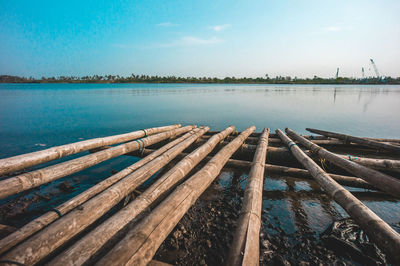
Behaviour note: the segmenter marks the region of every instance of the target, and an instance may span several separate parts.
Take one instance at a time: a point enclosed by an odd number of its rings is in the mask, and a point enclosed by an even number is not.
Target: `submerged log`
[[[107,160],[133,151],[138,150],[150,145],[180,134],[187,132],[195,127],[193,126],[187,126],[185,127],[171,130],[147,137],[142,139],[136,140],[101,151],[64,162],[34,171],[26,173],[0,181],[0,199],[41,185],[77,172]]]
[[[145,129],[124,134],[116,135],[107,137],[91,139],[55,147],[35,152],[20,155],[0,160],[0,176],[9,173],[27,168],[32,166],[50,161],[91,149],[100,147],[129,141],[147,136],[181,127],[180,123],[175,125],[167,126]]]
[[[215,134],[203,145],[185,157],[152,185],[142,193],[135,199],[121,210],[105,221],[73,245],[51,261],[50,264],[63,266],[67,264],[80,265],[86,263],[107,241],[159,198],[164,195],[179,182],[203,159],[215,148],[218,143],[234,131],[234,127],[230,126],[222,132]]]
[[[399,234],[385,222],[348,191],[341,186],[327,174],[292,141],[289,137],[284,134],[281,130],[277,129],[276,132],[289,148],[298,161],[303,164],[304,167],[308,169],[311,174],[320,185],[337,203],[341,205],[352,218],[364,229],[368,236],[374,243],[391,257],[393,261],[399,263],[400,261],[400,234]],[[299,136],[292,131],[288,130],[293,135],[297,136],[297,140],[303,143],[303,139],[309,142],[309,141]]]
[[[348,141],[360,144],[365,146],[370,147],[387,150],[390,151],[400,154],[400,146],[387,143],[380,142],[369,139],[357,137],[345,134],[337,133],[326,131],[316,129],[306,128],[306,130],[307,130],[314,133],[323,135],[343,140],[343,141],[348,142]]]
[[[143,166],[91,199],[87,201],[78,208],[76,208],[15,247],[11,249],[0,258],[0,260],[4,260],[13,261],[22,264],[29,265],[37,263],[43,259],[59,247],[85,229],[108,211],[141,184],[167,164],[210,128],[207,127],[202,129]]]
[[[265,172],[278,174],[285,175],[293,177],[297,177],[314,180],[308,171],[309,170],[270,164],[265,164]],[[360,178],[348,176],[333,174],[328,174],[337,182],[342,185],[353,187],[368,189],[377,189],[367,182]],[[248,169],[251,167],[252,163],[248,161],[232,159],[229,159],[226,164],[226,166],[233,167],[241,169]],[[155,151],[151,149],[146,149],[140,154],[136,154],[136,156],[145,156]],[[187,155],[187,153],[182,153],[176,157],[181,158]],[[207,155],[206,159],[209,160],[213,157]],[[266,150],[269,152],[269,149]]]
[[[287,134],[298,141],[313,153],[330,162],[337,166],[342,168],[351,173],[365,180],[369,183],[373,185],[381,190],[386,192],[396,197],[400,197],[400,180],[372,169],[366,167],[356,163],[352,161],[347,160],[319,146],[300,136],[293,131],[287,128],[286,130]]]
[[[166,151],[189,137],[194,133],[198,132],[201,129],[197,128],[177,139],[165,145],[144,158],[121,171],[104,180],[71,199],[48,212],[33,220],[5,238],[0,239],[0,254],[1,254],[40,230],[46,226],[64,215],[71,210],[87,201],[89,199],[98,194],[144,165],[159,156]]]
[[[152,258],[160,245],[176,225],[198,198],[214,180],[220,172],[224,165],[232,155],[255,129],[253,126],[241,133],[238,137],[223,148],[200,170],[177,188],[145,218],[136,226],[126,234],[126,236],[109,252],[97,263],[100,265],[108,265],[112,264],[125,265],[146,265]]]
[[[242,207],[238,221],[237,226],[231,246],[227,263],[227,265],[259,265],[259,236],[261,223],[262,199],[265,163],[267,154],[268,141],[269,133],[269,129],[264,129],[260,137],[254,157],[251,169],[249,173],[244,194]]]

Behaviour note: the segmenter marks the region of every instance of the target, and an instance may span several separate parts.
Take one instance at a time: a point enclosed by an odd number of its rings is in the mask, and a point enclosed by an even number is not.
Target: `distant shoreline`
[[[70,84],[121,84],[125,83],[134,84],[148,83],[159,84],[276,84],[284,84],[288,85],[293,84],[305,84],[310,85],[312,84],[327,85],[400,85],[400,77],[395,78],[389,77],[371,77],[362,79],[356,78],[349,78],[345,77],[331,78],[327,79],[318,77],[301,79],[295,78],[278,76],[274,78],[267,77],[249,78],[243,78],[227,77],[223,78],[199,77],[181,77],[169,76],[165,77],[141,75],[133,75],[125,77],[109,75],[103,76],[96,75],[92,76],[75,77],[73,76],[69,77],[65,76],[55,77],[44,77],[40,79],[22,77],[6,75],[0,75],[0,83],[37,83],[44,84],[48,83],[53,84],[61,83]]]

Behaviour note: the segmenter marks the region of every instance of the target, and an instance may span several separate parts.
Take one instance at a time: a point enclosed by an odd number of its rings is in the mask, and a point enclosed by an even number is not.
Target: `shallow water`
[[[259,133],[264,126],[274,129],[289,127],[300,133],[307,133],[306,126],[369,137],[400,138],[400,86],[348,86],[314,85],[222,85],[176,84],[0,84],[0,158],[6,157],[90,138],[124,133],[139,129],[177,123],[187,124],[208,125],[214,130],[222,130],[232,123],[240,131],[254,124]],[[290,178],[278,178],[269,176],[265,178],[263,201],[263,231],[273,238],[284,234],[291,249],[296,248],[305,240],[298,235],[318,241],[319,235],[334,221],[348,215],[340,206],[321,195],[319,187],[313,182]],[[111,170],[119,171],[138,160],[134,157],[122,156],[24,193],[1,200],[0,222],[19,227],[31,220],[111,175]],[[376,201],[370,199],[362,201],[400,233],[400,206],[398,202],[384,200]],[[216,182],[221,188],[217,193],[230,188],[234,173],[226,170]],[[72,188],[63,192],[59,185],[67,180]],[[306,250],[301,255],[305,261],[311,260]],[[239,187],[244,188],[246,173],[244,173]],[[215,187],[208,190],[215,194]],[[16,203],[4,207],[9,202]],[[290,259],[295,259],[297,253]]]

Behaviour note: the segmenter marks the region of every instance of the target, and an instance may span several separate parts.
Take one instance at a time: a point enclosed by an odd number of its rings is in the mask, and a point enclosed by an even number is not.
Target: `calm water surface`
[[[240,131],[254,124],[259,132],[264,127],[275,129],[289,127],[301,133],[306,133],[305,128],[311,127],[349,133],[361,136],[378,137],[400,137],[400,86],[277,85],[217,85],[183,84],[0,84],[0,158],[49,146],[57,145],[88,138],[118,134],[138,129],[175,123],[205,125],[209,125],[212,130],[220,130],[232,124]]]

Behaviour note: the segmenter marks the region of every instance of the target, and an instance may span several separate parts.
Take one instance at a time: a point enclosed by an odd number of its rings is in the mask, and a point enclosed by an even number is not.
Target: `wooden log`
[[[194,133],[198,132],[201,129],[196,128],[177,139],[165,145],[144,158],[121,171],[93,186],[85,191],[48,212],[35,219],[22,227],[7,237],[0,239],[0,254],[1,254],[40,230],[60,217],[60,215],[64,215],[76,207],[82,204],[94,196],[98,194],[144,165],[159,156],[166,151],[189,137]]]
[[[140,223],[127,233],[125,237],[109,252],[98,262],[98,265],[108,265],[112,264],[123,265],[145,265],[151,260],[159,246],[188,210],[217,176],[229,158],[255,129],[254,125],[241,133],[238,137],[223,148],[201,169],[176,189],[146,217]]]
[[[4,254],[0,260],[8,260],[27,265],[38,263],[52,252],[93,223],[129,194],[137,187],[167,164],[180,153],[189,146],[199,137],[206,132],[209,128],[205,127],[191,136],[138,169],[96,196],[87,201],[78,208],[76,208],[15,247]]]
[[[215,134],[203,145],[185,157],[152,185],[142,193],[134,200],[117,213],[105,221],[73,245],[51,261],[49,265],[56,265],[64,266],[69,264],[74,265],[80,265],[84,264],[112,237],[123,228],[131,221],[152,204],[160,197],[165,194],[178,183],[208,154],[215,148],[218,143],[234,131],[234,127],[230,126],[222,132]]]
[[[400,234],[399,234],[385,222],[348,191],[341,186],[327,174],[310,158],[287,136],[277,128],[276,132],[285,143],[296,158],[304,167],[308,169],[311,174],[320,185],[337,203],[343,207],[346,211],[365,231],[370,239],[382,250],[390,256],[393,261],[399,263],[400,261]],[[297,138],[302,144],[303,140],[309,141],[299,136],[292,131],[290,129],[291,135],[297,135]]]
[[[0,199],[41,185],[45,183],[50,182],[63,177],[77,172],[90,167],[99,163],[126,153],[141,149],[145,147],[169,138],[189,131],[195,127],[193,126],[186,126],[186,127],[174,129],[137,140],[136,140],[101,151],[51,166],[27,173],[23,174],[0,181]]]
[[[55,147],[35,152],[20,155],[0,160],[0,176],[9,173],[27,168],[39,164],[88,150],[104,146],[125,142],[170,130],[175,129],[182,126],[179,124],[167,126],[146,129],[123,134],[100,138],[91,139]]]
[[[372,169],[366,167],[356,163],[352,161],[347,160],[319,146],[300,136],[293,131],[287,128],[286,130],[287,134],[298,141],[313,153],[330,162],[337,166],[342,168],[351,173],[363,179],[381,190],[386,192],[396,197],[400,197],[400,180]]]
[[[350,155],[342,155],[336,154],[339,156],[347,160],[355,162],[361,165],[377,169],[387,170],[389,171],[400,172],[400,160],[384,159],[368,158]]]
[[[251,169],[249,173],[244,194],[242,206],[236,229],[229,253],[227,265],[259,265],[259,237],[261,222],[262,198],[265,164],[267,153],[269,129],[264,129],[259,139],[258,145],[255,153]]]
[[[351,142],[358,143],[358,144],[379,149],[387,150],[395,153],[400,154],[400,146],[394,145],[388,143],[384,143],[368,139],[353,136],[345,134],[337,133],[326,131],[315,129],[307,128],[305,129],[311,132],[335,138],[340,139],[346,142],[350,141]]]
[[[265,172],[279,174],[287,176],[304,178],[314,180],[310,174],[308,170],[271,164],[265,164]],[[367,182],[360,178],[348,176],[333,174],[328,174],[337,182],[342,185],[359,188],[372,189],[376,190],[376,188]],[[232,159],[229,159],[226,164],[226,166],[233,167],[241,169],[248,169],[251,167],[252,163],[248,161]],[[155,150],[149,149],[145,149],[142,154],[136,154],[139,156],[144,156],[152,153]],[[180,158],[187,155],[187,153],[182,153],[176,157]],[[206,159],[209,160],[213,157],[207,155]],[[266,150],[269,151],[269,149]]]

